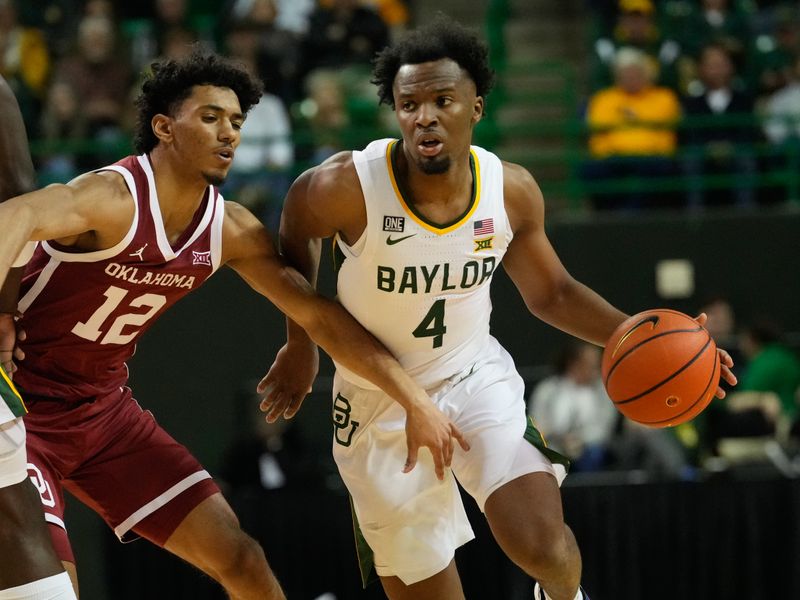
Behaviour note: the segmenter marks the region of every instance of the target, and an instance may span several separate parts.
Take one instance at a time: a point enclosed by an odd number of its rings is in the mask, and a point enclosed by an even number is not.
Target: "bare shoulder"
[[[358,237],[366,224],[366,212],[363,193],[353,160],[352,152],[340,152],[318,165],[304,172],[293,184],[285,201],[282,223],[282,234],[290,231],[301,232],[304,236],[320,238],[330,237],[338,232],[343,234],[346,239],[351,240]]]
[[[534,178],[528,170],[517,164],[503,161],[504,177],[504,202],[512,227],[515,231],[526,224],[531,226],[540,225],[544,215],[544,201],[542,193]]]
[[[223,223],[222,239],[223,263],[256,254],[271,253],[273,246],[270,237],[263,224],[246,208],[234,201],[225,201],[225,217]]]
[[[352,196],[354,192],[361,194],[361,189],[351,151],[343,151],[332,156],[319,165],[307,171],[304,175],[308,174],[309,191],[314,195],[318,193],[323,193],[327,196],[342,197]]]

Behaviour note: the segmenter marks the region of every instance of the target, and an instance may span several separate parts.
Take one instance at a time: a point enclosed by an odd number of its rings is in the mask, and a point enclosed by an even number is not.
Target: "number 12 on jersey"
[[[440,299],[435,301],[426,315],[413,332],[413,336],[417,338],[433,337],[433,348],[438,348],[442,346],[443,342],[443,337],[447,330],[444,320],[445,312],[445,299]]]

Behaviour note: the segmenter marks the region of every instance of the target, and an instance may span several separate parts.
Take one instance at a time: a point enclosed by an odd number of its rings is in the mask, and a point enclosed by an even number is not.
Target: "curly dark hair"
[[[478,38],[477,34],[449,18],[440,14],[429,24],[408,33],[398,42],[381,50],[375,58],[371,82],[378,86],[378,94],[380,101],[394,108],[393,85],[397,73],[401,66],[408,64],[417,64],[447,58],[451,59],[467,72],[475,84],[478,96],[485,97],[492,88],[494,81],[494,72],[489,65],[487,45]]]
[[[159,141],[152,130],[151,121],[156,114],[174,115],[182,102],[191,95],[193,85],[209,85],[230,88],[237,95],[243,114],[247,114],[251,107],[258,102],[262,95],[263,87],[259,81],[250,76],[243,67],[217,55],[197,47],[185,60],[171,60],[156,62],[151,65],[152,73],[147,77],[135,102],[138,111],[134,142],[137,153],[149,153],[155,148]]]

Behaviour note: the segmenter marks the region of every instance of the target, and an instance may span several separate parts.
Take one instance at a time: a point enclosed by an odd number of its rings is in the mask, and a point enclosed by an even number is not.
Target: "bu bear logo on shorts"
[[[360,423],[356,421],[351,421],[350,415],[351,407],[349,400],[338,392],[334,401],[333,412],[333,419],[335,439],[338,444],[346,447],[350,445],[353,435]]]

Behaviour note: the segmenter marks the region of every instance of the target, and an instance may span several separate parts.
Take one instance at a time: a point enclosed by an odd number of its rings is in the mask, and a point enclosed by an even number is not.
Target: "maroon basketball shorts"
[[[110,526],[121,541],[129,541],[140,536],[162,546],[191,510],[219,489],[197,460],[158,425],[150,412],[142,409],[126,387],[107,395],[85,403],[69,403],[56,399],[25,395],[29,412],[24,418],[27,429],[28,469],[31,479],[39,490],[56,551],[63,561],[75,562],[64,521],[64,488],[99,514]]]

